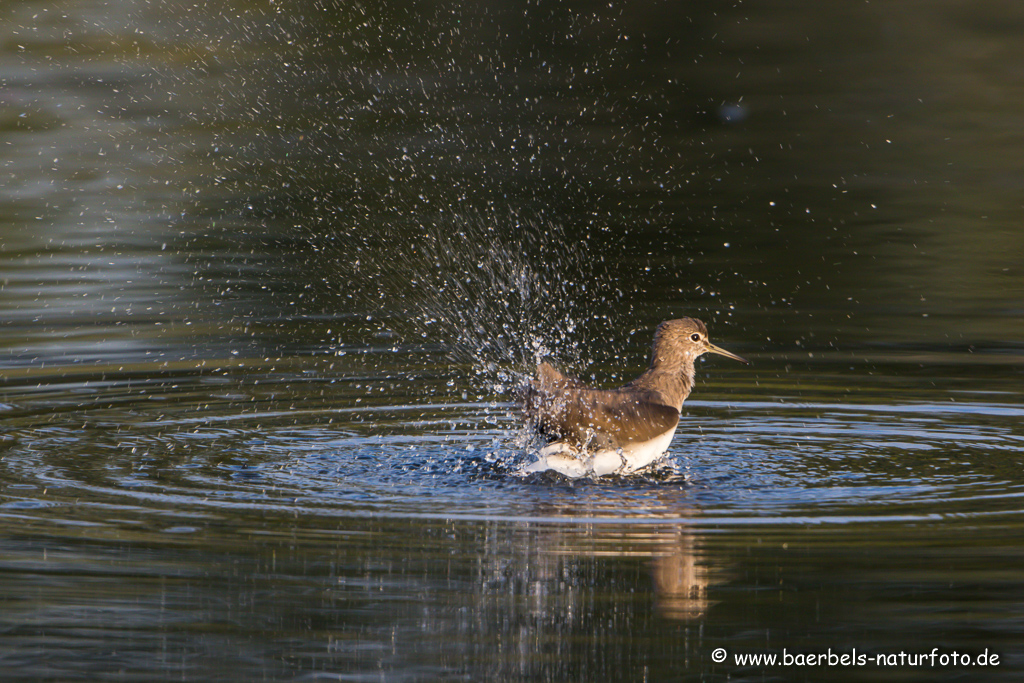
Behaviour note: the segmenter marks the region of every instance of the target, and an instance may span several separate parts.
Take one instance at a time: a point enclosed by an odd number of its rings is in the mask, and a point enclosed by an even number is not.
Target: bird
[[[667,450],[677,428],[683,403],[692,390],[695,377],[695,360],[704,353],[718,354],[744,363],[748,361],[711,343],[704,322],[687,317],[663,322],[656,328],[649,367],[639,377],[617,389],[598,389],[563,374],[546,361],[538,363],[536,376],[523,389],[523,408],[528,425],[549,442],[537,454],[539,459],[521,469],[523,474],[553,470],[571,478],[612,474],[625,475],[644,469],[658,460]]]

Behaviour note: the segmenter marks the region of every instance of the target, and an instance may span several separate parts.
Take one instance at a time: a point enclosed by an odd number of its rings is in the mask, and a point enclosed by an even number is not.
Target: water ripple
[[[1024,481],[1018,464],[1022,446],[1021,406],[989,402],[853,403],[838,402],[694,401],[688,404],[668,458],[658,469],[637,476],[572,482],[550,475],[521,478],[514,474],[528,459],[512,405],[474,402],[352,406],[351,401],[321,405],[239,401],[243,391],[203,398],[200,404],[172,400],[157,413],[137,396],[121,405],[52,414],[40,409],[10,420],[3,438],[1,513],[105,523],[124,517],[127,509],[165,519],[161,528],[192,528],[195,519],[217,517],[217,510],[287,510],[319,516],[394,516],[436,518],[614,520],[619,523],[698,518],[718,524],[748,523],[754,519],[789,522],[943,518],[1000,514],[1019,515],[1024,509]]]

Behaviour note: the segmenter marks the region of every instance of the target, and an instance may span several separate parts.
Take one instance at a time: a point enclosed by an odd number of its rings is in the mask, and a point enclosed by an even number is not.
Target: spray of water
[[[589,350],[596,329],[616,329],[610,322],[612,304],[622,295],[612,284],[601,259],[587,253],[583,242],[570,238],[559,225],[510,217],[502,219],[462,216],[424,227],[419,239],[394,251],[389,257],[394,271],[402,277],[402,286],[395,289],[395,299],[389,303],[391,320],[399,319],[410,325],[419,336],[443,345],[453,365],[467,369],[475,389],[483,395],[507,394],[533,374],[537,361],[551,355],[572,370],[589,364]]]

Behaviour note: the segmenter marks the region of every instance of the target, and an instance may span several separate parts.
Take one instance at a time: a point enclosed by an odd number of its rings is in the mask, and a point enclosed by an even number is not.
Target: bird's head
[[[662,322],[658,327],[655,334],[652,357],[652,367],[667,367],[678,366],[682,369],[692,367],[696,358],[705,353],[718,354],[745,363],[749,362],[741,357],[712,344],[708,339],[707,328],[703,322],[694,318],[683,318]]]

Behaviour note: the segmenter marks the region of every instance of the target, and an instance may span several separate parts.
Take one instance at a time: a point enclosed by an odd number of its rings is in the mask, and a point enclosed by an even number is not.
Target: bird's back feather
[[[673,429],[678,422],[680,412],[673,406],[666,405],[657,392],[626,388],[610,390],[604,390],[588,387],[578,380],[568,377],[545,362],[537,367],[538,378],[531,383],[526,392],[525,409],[538,431],[552,441],[563,441],[577,449],[609,448],[616,449],[633,442],[646,442]]]

